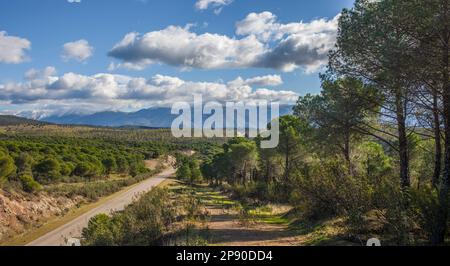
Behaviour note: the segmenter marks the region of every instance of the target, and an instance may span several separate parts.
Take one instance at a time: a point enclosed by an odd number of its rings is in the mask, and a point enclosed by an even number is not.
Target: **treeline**
[[[223,138],[201,139],[195,138],[174,138],[170,129],[153,129],[131,128],[118,128],[96,127],[65,125],[42,124],[24,123],[16,123],[7,119],[4,119],[6,125],[0,124],[0,133],[10,136],[20,135],[21,136],[40,137],[55,136],[69,138],[96,139],[121,141],[136,142],[163,142],[169,149],[176,146],[183,145],[190,147],[195,146],[204,146],[218,143],[223,144],[226,140]]]
[[[328,71],[321,75],[322,91],[320,95],[307,95],[299,99],[294,109],[295,116],[282,117],[280,121],[281,139],[278,149],[259,150],[258,140],[236,139],[225,145],[223,153],[217,155],[202,166],[204,176],[214,182],[226,182],[232,185],[236,194],[265,200],[288,201],[301,210],[302,216],[312,219],[328,217],[345,217],[351,232],[369,235],[368,221],[375,220],[381,225],[377,232],[394,243],[403,244],[422,243],[425,239],[435,245],[443,244],[448,236],[450,171],[450,0],[383,0],[379,1],[357,0],[354,7],[341,13],[336,47],[330,52]]]
[[[138,143],[87,139],[81,139],[57,137],[48,137],[2,136],[0,144],[0,185],[17,185],[27,192],[32,192],[40,189],[42,185],[66,182],[90,181],[108,176],[112,174],[119,174],[135,176],[146,171],[144,160],[156,158],[168,151],[162,144],[145,142]]]

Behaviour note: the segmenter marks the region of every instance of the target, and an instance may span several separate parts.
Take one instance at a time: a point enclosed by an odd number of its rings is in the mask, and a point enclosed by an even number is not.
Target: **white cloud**
[[[309,72],[315,71],[327,62],[329,50],[334,46],[336,39],[339,15],[331,20],[319,19],[306,23],[301,22],[285,24],[278,23],[276,16],[269,12],[251,13],[243,20],[236,23],[236,33],[240,38],[233,38],[223,35],[208,33],[198,34],[191,31],[189,27],[170,26],[163,30],[150,32],[143,35],[135,32],[127,34],[122,40],[112,48],[109,55],[122,61],[114,66],[140,70],[151,64],[161,63],[188,69],[192,68],[205,69],[250,68],[254,67],[275,69],[288,72],[301,68]]]
[[[239,77],[234,80],[229,83],[235,86],[270,86],[270,87],[282,85],[283,83],[281,76],[277,75],[267,75],[265,76],[259,76],[247,79],[244,80],[242,77]]]
[[[67,73],[57,77],[55,68],[49,67],[41,71],[37,70],[31,70],[26,73],[26,79],[21,82],[11,82],[4,84],[0,84],[0,101],[23,112],[55,113],[60,114],[66,112],[94,112],[115,109],[113,110],[137,109],[152,106],[169,106],[176,101],[183,101],[192,102],[194,94],[202,94],[205,101],[253,101],[262,100],[279,101],[283,103],[294,103],[298,97],[297,93],[290,91],[277,91],[264,88],[256,89],[252,88],[253,85],[273,85],[281,83],[276,76],[268,76],[245,79],[239,78],[226,83],[220,82],[201,82],[187,81],[173,76],[156,75],[148,79],[139,77],[101,73],[89,76],[72,73]]]
[[[89,45],[88,41],[87,41],[83,39],[73,42],[69,42],[63,45],[63,52],[61,56],[65,61],[74,60],[78,61],[79,62],[83,62],[85,61],[93,55],[93,51],[94,49],[93,47]]]
[[[139,66],[141,68],[146,65],[158,62],[174,66],[179,66],[185,68],[214,69],[247,67],[254,64],[258,56],[264,53],[265,49],[264,45],[257,40],[254,36],[250,36],[240,39],[233,39],[223,35],[213,34],[207,33],[199,35],[190,31],[188,27],[170,26],[164,30],[151,32],[141,36],[137,33],[130,33],[125,36],[122,41],[115,45],[108,55],[120,59],[131,66]]]
[[[25,79],[28,80],[35,80],[41,78],[50,77],[56,75],[57,72],[55,67],[49,66],[42,70],[32,69],[28,70],[25,74]]]
[[[27,60],[28,58],[25,51],[31,49],[31,42],[26,39],[18,37],[12,36],[8,36],[7,32],[3,31],[0,31],[0,63],[16,64],[21,63]]]
[[[245,81],[248,85],[263,86],[275,86],[282,85],[283,83],[281,76],[277,75],[268,75],[264,76],[260,76],[252,78],[245,80]]]
[[[260,13],[251,13],[243,20],[236,23],[236,33],[239,35],[256,35],[260,39],[267,41],[268,40],[277,40],[281,39],[285,36],[295,34],[301,35],[306,38],[324,34],[329,35],[337,35],[338,20],[340,15],[335,16],[331,21],[323,18],[314,20],[308,23],[299,22],[284,24],[278,23],[275,15],[268,11]]]
[[[221,10],[222,7],[230,4],[234,1],[232,0],[197,0],[196,4],[195,5],[196,9],[201,10],[205,10],[211,7],[215,7],[216,8],[215,12],[218,13],[220,13],[221,12],[216,10]]]
[[[67,0],[68,3],[81,3],[81,0]]]
[[[260,13],[249,13],[245,19],[236,23],[236,33],[239,35],[255,35],[262,39],[266,41],[270,39],[272,34],[278,31],[274,25],[275,25],[277,19],[275,15],[270,12],[264,12]]]
[[[260,13],[250,13],[244,20],[240,21],[236,24],[236,34],[244,36],[255,36],[261,41],[265,43],[270,42],[278,43],[265,55],[260,64],[265,67],[278,69],[289,72],[294,70],[299,67],[303,67],[308,72],[314,71],[326,63],[328,58],[328,53],[333,47],[336,41],[339,15],[335,16],[332,20],[323,19],[317,19],[307,23],[302,22],[283,24],[277,22],[277,17],[270,12],[264,12]]]

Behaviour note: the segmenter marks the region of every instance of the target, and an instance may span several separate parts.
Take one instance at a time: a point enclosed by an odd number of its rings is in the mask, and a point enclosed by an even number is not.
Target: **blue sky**
[[[67,92],[62,93],[62,89],[70,90],[75,88],[63,87],[59,93],[38,90],[50,90],[55,87],[55,79],[69,73],[76,73],[78,82],[81,77],[91,77],[100,73],[126,76],[129,88],[131,78],[142,78],[160,81],[162,76],[166,85],[168,77],[177,78],[177,82],[170,78],[170,84],[182,84],[178,81],[191,82],[190,86],[178,86],[177,90],[187,90],[196,83],[209,82],[218,85],[227,83],[241,76],[243,81],[239,86],[248,86],[255,90],[262,88],[267,95],[277,91],[290,91],[301,95],[309,92],[316,93],[320,90],[318,75],[324,59],[300,54],[304,49],[289,50],[283,54],[276,52],[278,47],[285,44],[280,51],[286,51],[287,47],[298,47],[299,41],[303,45],[316,45],[322,41],[329,45],[330,26],[337,24],[335,18],[343,8],[351,7],[354,0],[214,0],[209,3],[205,0],[82,0],[78,3],[71,3],[67,0],[0,0],[0,40],[0,44],[11,50],[0,52],[0,112],[30,111],[69,111],[76,101],[85,101],[87,109],[94,106],[91,111],[115,108],[129,110],[167,102],[169,98],[152,101],[147,93],[147,101],[134,104],[129,92],[122,92],[109,95],[103,87],[101,92],[89,92],[90,96],[102,94],[96,101],[86,96],[87,92],[77,87],[79,93]],[[279,76],[283,82],[252,81],[244,82],[255,77],[270,77]],[[128,33],[140,33],[133,37],[133,44],[121,42]],[[197,53],[190,43],[194,43],[205,48]],[[26,79],[25,75],[31,68],[37,73]],[[121,104],[115,105],[119,93],[122,100]],[[265,25],[263,30],[256,28],[262,21]],[[184,45],[181,36],[185,36],[190,39]],[[44,83],[33,88],[32,81]],[[47,73],[43,70],[49,66],[55,68]],[[31,89],[33,95],[22,95]],[[160,86],[152,90],[168,89]],[[154,33],[145,38],[145,33]],[[313,49],[322,49],[319,44]],[[151,95],[161,96],[152,91]],[[247,23],[237,24],[247,19]],[[148,92],[151,88],[141,89]],[[204,1],[202,7],[198,1]],[[22,92],[10,92],[14,89]],[[172,38],[175,43],[169,43]]]

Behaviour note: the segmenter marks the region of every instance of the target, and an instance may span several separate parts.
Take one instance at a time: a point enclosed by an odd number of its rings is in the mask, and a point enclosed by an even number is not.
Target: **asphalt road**
[[[124,209],[128,205],[133,202],[137,195],[147,192],[160,184],[168,178],[175,174],[175,170],[172,168],[165,170],[159,174],[140,183],[134,186],[125,192],[120,194],[101,205],[89,211],[60,227],[27,244],[26,246],[59,246],[66,245],[66,239],[80,239],[82,229],[87,226],[90,219],[95,216],[102,213],[110,214],[113,211],[119,211]]]

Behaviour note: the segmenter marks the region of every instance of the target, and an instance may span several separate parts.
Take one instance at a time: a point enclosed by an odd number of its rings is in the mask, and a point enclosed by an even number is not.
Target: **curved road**
[[[75,238],[80,238],[82,229],[87,226],[90,219],[95,216],[102,213],[110,214],[113,211],[119,211],[124,209],[128,205],[132,203],[134,198],[138,195],[149,191],[160,184],[168,178],[174,175],[176,169],[168,168],[159,174],[144,181],[136,185],[101,205],[81,215],[73,220],[62,226],[27,244],[27,246],[57,246],[66,245],[66,239]]]

